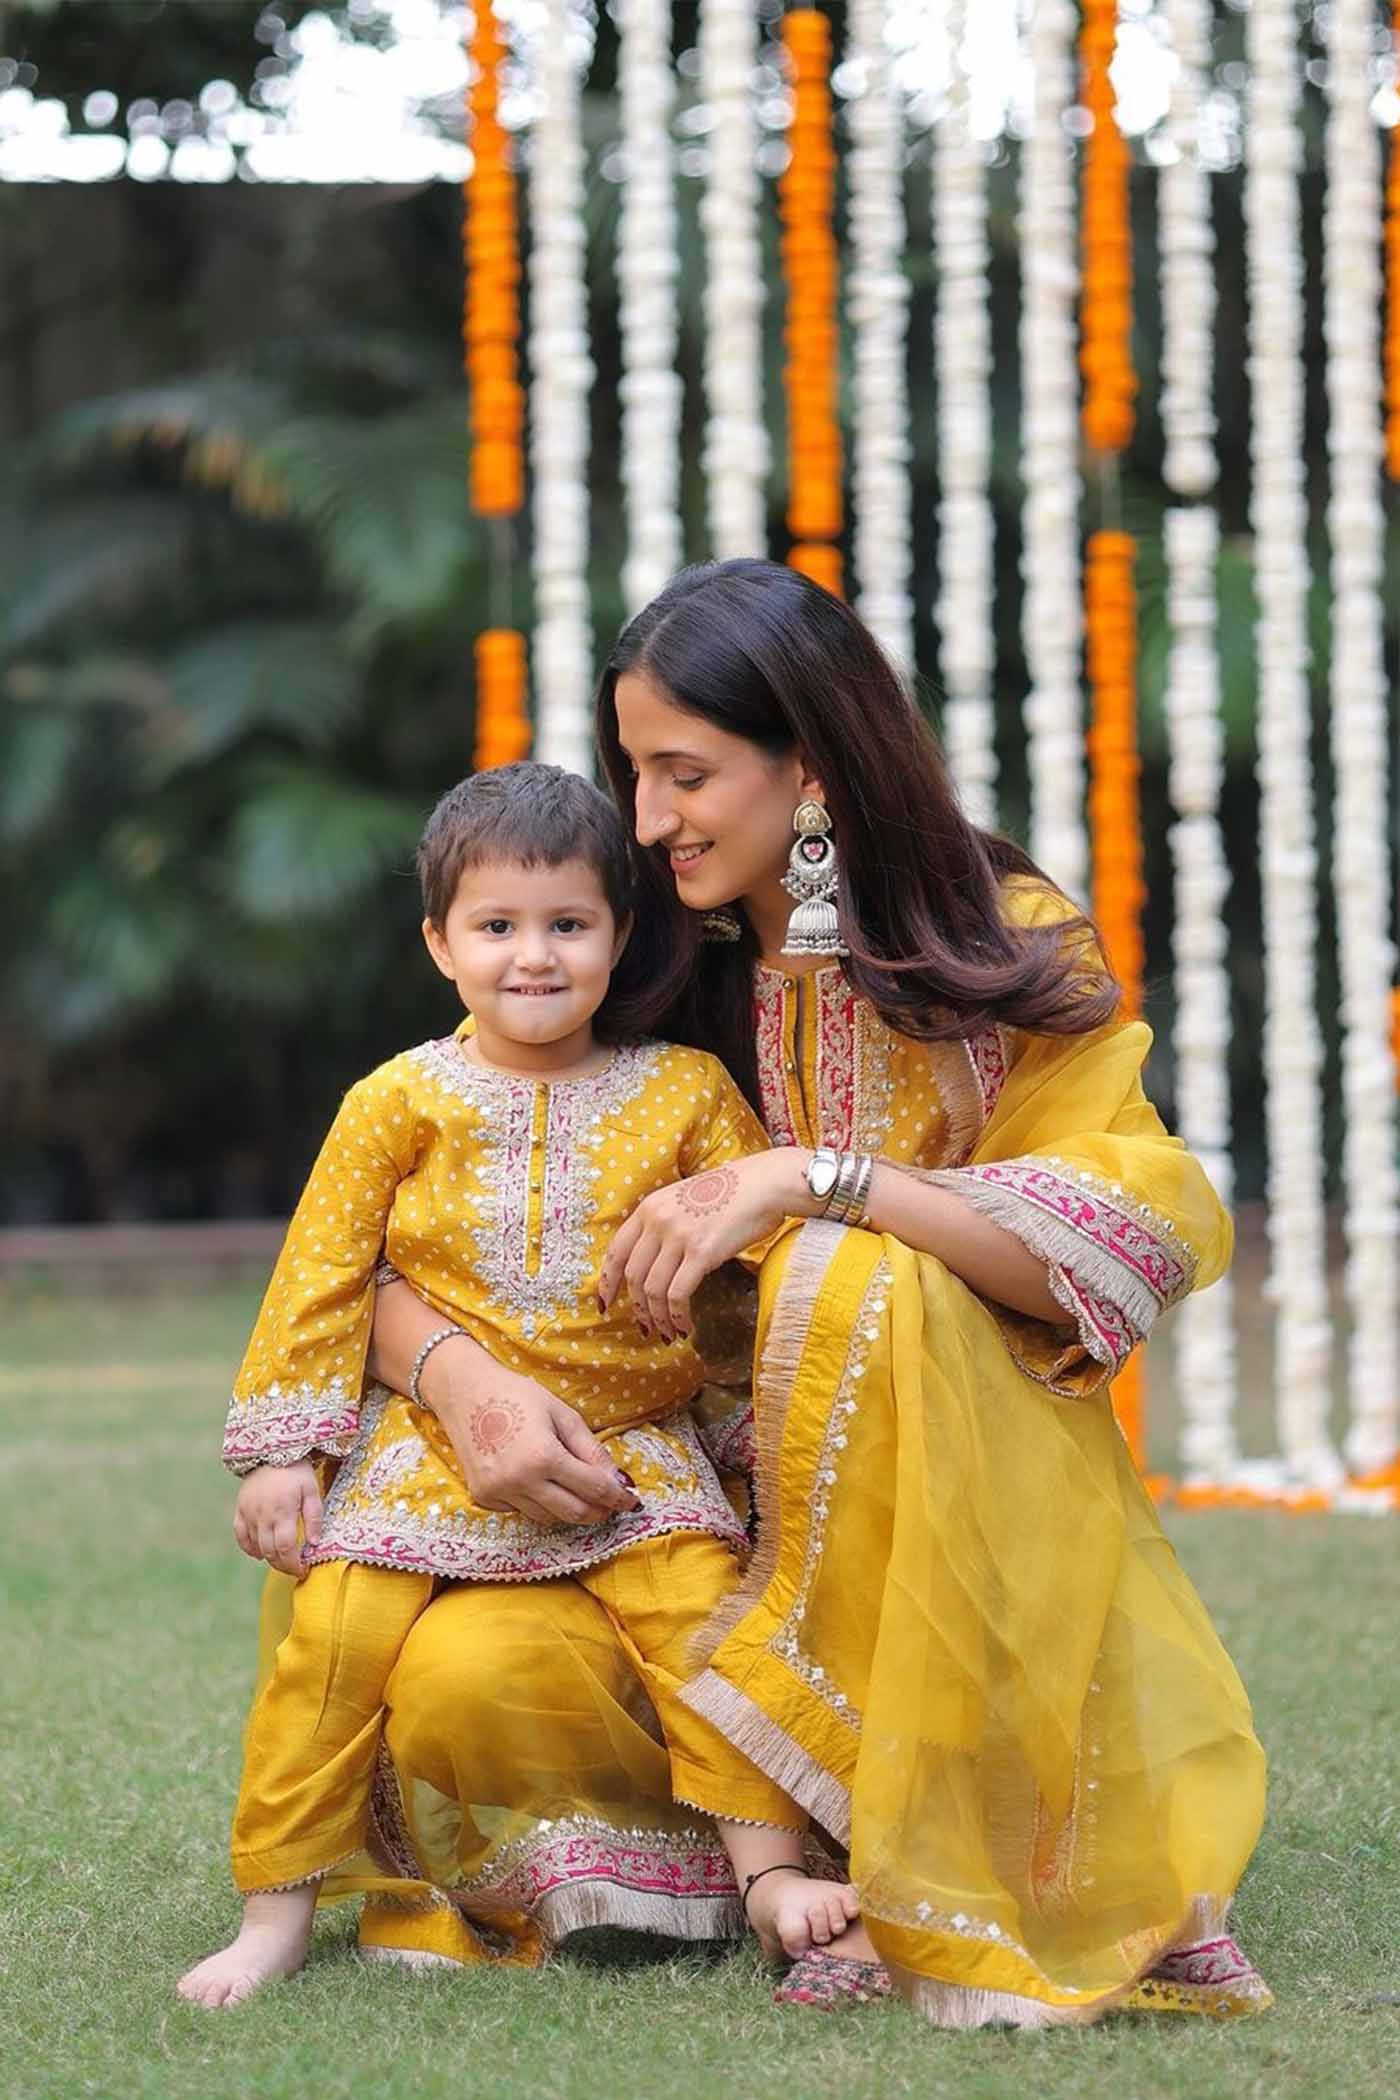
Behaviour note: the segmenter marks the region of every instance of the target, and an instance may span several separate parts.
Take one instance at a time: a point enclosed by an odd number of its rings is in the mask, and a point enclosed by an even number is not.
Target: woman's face
[[[681,904],[699,912],[771,890],[786,868],[793,837],[792,815],[806,793],[820,793],[797,750],[772,756],[753,743],[675,705],[661,689],[641,674],[623,673],[616,682],[615,703],[621,747],[635,774],[636,836],[643,846],[659,843],[667,849]]]

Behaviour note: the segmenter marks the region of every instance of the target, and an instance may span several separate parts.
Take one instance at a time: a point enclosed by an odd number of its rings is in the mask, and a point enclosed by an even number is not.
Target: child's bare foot
[[[852,1886],[813,1878],[797,1870],[765,1875],[753,1884],[747,1906],[748,1918],[767,1955],[797,1957],[815,1945],[824,1947],[839,1939],[838,1953],[846,1954],[846,1941],[853,1929],[863,1943],[866,1937],[858,1923],[859,1900]],[[862,1958],[863,1949],[851,1949],[856,1958]]]
[[[303,1964],[309,1945],[318,1884],[313,1882],[290,1889],[256,1893],[246,1898],[243,1922],[237,1937],[229,1946],[196,1965],[181,1978],[176,1989],[187,2001],[212,2009],[230,2009],[270,1981],[295,1974]]]

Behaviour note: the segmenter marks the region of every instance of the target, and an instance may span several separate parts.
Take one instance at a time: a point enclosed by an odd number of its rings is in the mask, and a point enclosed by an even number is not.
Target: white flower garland
[[[537,54],[539,105],[530,154],[530,452],[533,475],[533,560],[536,618],[533,652],[537,700],[535,756],[589,776],[594,766],[591,708],[593,642],[587,581],[589,401],[594,369],[588,352],[583,161],[576,15],[568,0],[545,0]]]
[[[1083,900],[1088,888],[1083,706],[1080,670],[1082,623],[1078,504],[1080,486],[1076,306],[1078,287],[1074,159],[1062,119],[1076,99],[1075,49],[1078,15],[1070,0],[1037,0],[1030,24],[1029,47],[1034,111],[1021,156],[1018,226],[1023,288],[1020,330],[1022,384],[1023,578],[1022,632],[1029,684],[1025,706],[1030,784],[1030,845],[1033,858],[1072,895]]]
[[[944,695],[942,730],[952,778],[969,818],[988,829],[996,824],[993,588],[994,515],[988,492],[991,458],[990,376],[992,351],[988,293],[987,189],[984,157],[969,128],[970,97],[962,50],[969,0],[950,0],[947,22],[952,68],[950,100],[934,131],[932,234],[938,284],[934,337],[938,411],[939,535],[939,591],[935,607]]]
[[[674,96],[670,54],[670,0],[618,0],[619,81],[624,159],[617,266],[621,330],[622,475],[627,525],[627,548],[622,575],[624,599],[629,616],[654,596],[681,563],[680,470],[682,383],[676,368],[677,331],[675,299],[678,257],[669,120]]]
[[[1303,273],[1299,220],[1299,18],[1292,0],[1253,0],[1246,26],[1250,92],[1244,195],[1250,315],[1252,519],[1255,549],[1258,743],[1265,978],[1264,1056],[1269,1170],[1270,1293],[1276,1305],[1276,1405],[1283,1458],[1294,1483],[1327,1491],[1338,1485],[1342,1469],[1328,1438],[1331,1327],[1326,1288],[1320,1082],[1322,1050],[1315,1009],[1316,865],[1309,742],[1306,511],[1304,481]]]
[[[700,214],[706,249],[704,373],[708,412],[703,454],[711,544],[720,560],[766,554],[769,439],[763,412],[762,326],[764,291],[758,222],[760,187],[751,82],[756,63],[757,13],[748,0],[702,0],[699,35],[701,95],[713,118],[708,136],[709,166]]]
[[[862,88],[849,105],[850,147],[846,161],[850,255],[846,305],[852,333],[854,430],[852,456],[853,563],[857,585],[854,607],[906,676],[914,664],[912,573],[912,494],[909,471],[909,415],[905,366],[908,286],[904,271],[903,112],[886,47],[886,0],[849,0],[846,63],[858,69]]]
[[[1335,786],[1333,867],[1337,905],[1343,1024],[1342,1076],[1347,1125],[1344,1154],[1348,1263],[1350,1424],[1345,1453],[1355,1472],[1377,1470],[1395,1457],[1400,1436],[1400,1352],[1397,1348],[1397,1255],[1396,1093],[1389,1041],[1389,990],[1396,957],[1387,930],[1391,894],[1387,828],[1391,776],[1381,598],[1385,529],[1380,486],[1383,446],[1379,339],[1382,196],[1379,146],[1371,112],[1372,0],[1333,0],[1327,57],[1327,175],[1325,217],[1325,316],[1331,493],[1328,514],[1333,609],[1330,714]]]
[[[1234,1196],[1228,1056],[1231,1032],[1228,932],[1222,908],[1231,883],[1218,817],[1223,771],[1216,608],[1217,515],[1203,503],[1169,509],[1164,524],[1170,645],[1164,701],[1170,756],[1168,788],[1176,819],[1169,832],[1174,868],[1176,1126],[1228,1207]],[[1210,0],[1167,0],[1166,17],[1179,68],[1168,111],[1167,140],[1175,155],[1160,173],[1159,216],[1165,478],[1176,495],[1204,497],[1217,482],[1212,384],[1215,297],[1209,179],[1199,153],[1201,98],[1211,61]],[[1232,1280],[1228,1273],[1210,1291],[1190,1296],[1177,1317],[1177,1387],[1182,1418],[1181,1449],[1187,1485],[1224,1483],[1240,1460],[1236,1435],[1237,1363]]]
[[[1227,1208],[1234,1198],[1228,1052],[1232,1032],[1224,902],[1231,883],[1217,815],[1223,767],[1216,623],[1217,518],[1213,507],[1199,505],[1169,509],[1164,522],[1171,640],[1165,699],[1170,751],[1169,792],[1176,817],[1169,834],[1174,866],[1174,961],[1177,1130],[1204,1168]],[[1187,1484],[1222,1483],[1239,1463],[1235,1426],[1237,1372],[1232,1281],[1227,1273],[1210,1291],[1189,1298],[1178,1315],[1177,1384],[1182,1418],[1181,1447]]]

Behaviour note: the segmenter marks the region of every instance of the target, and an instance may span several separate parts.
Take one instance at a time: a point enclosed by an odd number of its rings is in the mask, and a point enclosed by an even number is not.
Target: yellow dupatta
[[[755,1396],[760,1454],[758,1553],[687,1696],[848,1848],[870,1936],[911,2000],[943,2025],[1088,2020],[1122,2000],[1168,1948],[1219,1930],[1263,1818],[1264,1769],[1243,1687],[1160,1529],[1111,1413],[1106,1380],[1161,1307],[1220,1274],[1231,1250],[1230,1225],[1196,1162],[1164,1130],[1140,1087],[1149,1031],[1134,1023],[1075,1039],[1023,1039],[987,1124],[965,1163],[932,1176],[998,1219],[1047,1260],[1067,1321],[1055,1328],[983,1302],[938,1261],[885,1236],[812,1223],[776,1250],[763,1270]]]

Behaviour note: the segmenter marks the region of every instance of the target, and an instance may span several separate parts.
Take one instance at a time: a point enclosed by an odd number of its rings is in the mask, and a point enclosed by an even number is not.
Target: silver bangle
[[[848,1209],[847,1223],[855,1228],[866,1224],[866,1205],[873,1176],[875,1161],[873,1155],[864,1155],[860,1159]]]
[[[840,1169],[827,1212],[835,1221],[850,1226],[857,1226],[864,1221],[865,1203],[874,1170],[874,1156],[849,1153],[843,1156]]]
[[[852,1192],[859,1163],[857,1155],[851,1152],[841,1154],[837,1176],[827,1206],[826,1215],[834,1221],[843,1224],[849,1222],[849,1211]]]
[[[420,1389],[421,1375],[429,1357],[436,1348],[453,1337],[465,1334],[466,1330],[455,1324],[447,1324],[432,1332],[420,1346],[413,1361],[408,1382],[408,1397],[415,1405],[427,1407]]]

